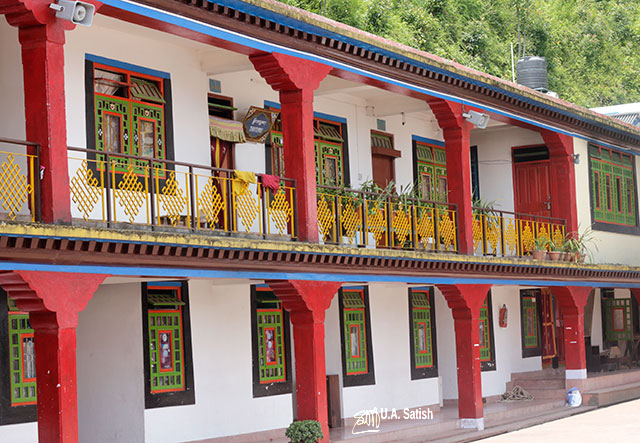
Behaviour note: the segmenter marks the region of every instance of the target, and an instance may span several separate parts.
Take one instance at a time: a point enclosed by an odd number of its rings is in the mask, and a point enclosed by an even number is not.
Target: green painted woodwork
[[[592,145],[590,145],[589,150],[591,169],[591,190],[594,219],[598,221],[628,226],[636,226],[636,206],[634,174],[631,157],[625,154]]]
[[[522,321],[524,325],[524,338],[525,348],[537,348],[539,345],[538,313],[535,295],[528,296],[526,295],[522,297]]]
[[[315,143],[316,167],[316,174],[317,184],[329,186],[343,186],[344,181],[343,166],[343,144],[316,140]]]
[[[151,389],[151,393],[184,390],[184,351],[182,333],[182,309],[156,309],[148,311],[148,323]]]
[[[431,323],[431,307],[429,301],[429,295],[427,291],[412,291],[411,295],[412,311],[413,344],[414,348],[414,364],[416,368],[433,367],[432,326]]]
[[[444,202],[448,201],[448,183],[446,161],[446,149],[423,144],[418,142],[416,144],[416,161],[420,199],[431,200]]]
[[[271,174],[277,176],[284,177],[285,175],[284,159],[283,144],[283,140],[282,133],[273,131],[271,133]]]
[[[177,298],[176,294],[172,292],[173,293],[152,293],[148,294],[148,304],[155,307],[160,306],[173,306],[171,307],[182,306],[186,304]]]
[[[164,136],[164,101],[157,86],[152,82],[131,77],[131,81],[134,86],[129,88],[132,99],[95,93],[95,130],[96,150],[103,152],[161,159],[166,159],[166,150]],[[115,171],[121,173],[127,172],[129,165],[135,166],[134,173],[142,175],[149,162],[140,160],[113,157],[112,162],[115,166]],[[97,161],[106,161],[106,156],[102,154],[96,154]],[[161,163],[154,163],[155,168],[164,168]],[[163,169],[159,174],[162,179],[166,176]],[[140,102],[134,100],[147,100],[147,102]]]
[[[17,311],[12,301],[10,301],[8,317],[9,331],[9,362],[11,397],[11,405],[16,406],[27,404],[34,404],[37,400],[35,356],[34,341],[34,332],[30,324],[28,314]]]
[[[343,290],[343,314],[346,374],[351,375],[368,373],[366,337],[365,310],[363,295],[362,291],[351,291]]]
[[[257,340],[258,348],[257,352],[258,358],[258,368],[259,380],[260,384],[286,381],[286,354],[284,328],[284,318],[282,304],[272,291],[266,290],[258,290],[256,293],[256,304]]]
[[[393,142],[393,138],[389,135],[381,134],[371,132],[371,147],[372,146],[388,149],[394,149]]]
[[[490,329],[489,320],[490,322],[488,304],[486,298],[484,303],[480,310],[479,325],[480,354],[480,361],[491,361],[491,342]]]
[[[610,341],[627,340],[633,340],[631,298],[620,299],[612,298],[603,299],[605,310],[605,338]]]

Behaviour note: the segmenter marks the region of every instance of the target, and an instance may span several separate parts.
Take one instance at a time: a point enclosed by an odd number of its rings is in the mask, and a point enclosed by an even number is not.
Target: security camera
[[[74,24],[78,24],[84,26],[90,26],[92,23],[93,17],[95,13],[95,6],[89,3],[80,1],[64,0],[58,0],[58,3],[51,3],[50,8],[56,11],[55,15],[58,18],[72,22]]]
[[[462,115],[467,121],[471,123],[479,129],[483,129],[487,127],[490,117],[488,114],[481,113],[471,110],[468,111],[462,114]]]

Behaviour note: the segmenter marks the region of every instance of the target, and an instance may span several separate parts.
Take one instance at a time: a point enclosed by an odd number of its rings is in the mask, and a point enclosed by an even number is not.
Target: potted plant
[[[591,247],[598,251],[598,249],[593,232],[589,227],[582,232],[578,231],[567,234],[565,243],[567,243],[568,252],[573,256],[573,261],[584,263],[586,257],[588,257],[590,262],[594,262],[594,259]]]
[[[562,249],[562,245],[558,245],[553,241],[547,240],[548,254],[551,261],[559,261],[563,253]]]
[[[303,420],[301,421],[295,421],[290,424],[285,433],[286,437],[290,440],[291,443],[315,443],[324,438],[320,423],[315,420]]]
[[[549,242],[548,238],[542,237],[537,237],[534,241],[533,249],[532,254],[533,259],[538,260],[542,260],[546,258],[547,254],[547,249]]]

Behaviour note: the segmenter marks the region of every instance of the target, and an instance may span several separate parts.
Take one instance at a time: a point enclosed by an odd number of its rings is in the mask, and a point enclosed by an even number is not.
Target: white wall
[[[78,421],[80,441],[120,442],[125,441],[144,441],[144,382],[141,295],[141,285],[137,283],[124,284],[102,285],[79,316],[77,332]]]
[[[506,384],[511,378],[512,373],[538,370],[541,369],[541,357],[522,358],[519,291],[522,288],[515,286],[492,286],[492,295],[493,323],[496,365],[496,371],[482,371],[482,395],[486,397],[505,393]],[[454,324],[452,313],[440,291],[436,289],[436,314],[439,374],[442,378],[444,399],[454,399],[458,398],[456,351]],[[499,309],[504,303],[508,308],[508,326],[504,328],[499,328]]]
[[[215,286],[212,281],[198,280],[190,282],[189,287],[196,405],[150,409],[145,411],[145,436],[147,442],[166,442],[187,441],[288,427],[293,416],[291,394],[286,394],[253,399],[252,386],[252,372],[250,290],[248,282],[242,281]]]
[[[0,118],[0,137],[25,140],[25,123],[23,74],[20,45],[18,41],[18,29],[9,25],[3,17],[0,21],[0,97],[2,97],[2,118]],[[7,145],[1,145],[0,150],[7,150]]]
[[[513,166],[511,148],[519,146],[535,145],[545,144],[539,132],[511,126],[498,126],[498,127],[472,131],[470,145],[478,145],[478,169],[480,185],[480,198],[485,201],[495,201],[495,208],[507,211],[514,211],[514,197]]]
[[[408,408],[439,404],[438,379],[434,378],[411,381],[410,366],[411,362],[410,355],[409,322],[407,286],[402,284],[369,284],[369,293],[372,341],[375,375],[375,385],[347,387],[342,388],[343,417],[347,418],[364,409],[381,408]],[[330,308],[327,312],[326,328],[327,374],[342,374],[340,335],[340,326],[337,297],[335,297]]]

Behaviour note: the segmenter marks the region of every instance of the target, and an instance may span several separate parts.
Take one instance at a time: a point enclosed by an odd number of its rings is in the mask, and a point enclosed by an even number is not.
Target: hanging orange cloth
[[[234,195],[243,194],[250,184],[254,184],[257,183],[256,177],[255,173],[248,171],[242,171],[234,170],[234,178],[232,182],[232,190]]]

